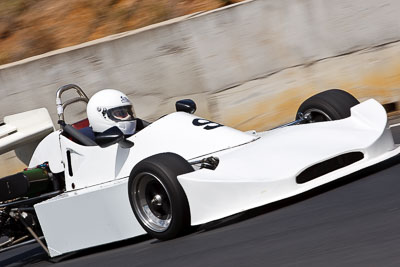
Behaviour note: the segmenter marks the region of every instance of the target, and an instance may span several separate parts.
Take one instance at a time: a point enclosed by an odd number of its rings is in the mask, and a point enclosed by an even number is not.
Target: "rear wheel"
[[[350,116],[350,108],[360,103],[356,98],[347,92],[339,89],[331,89],[312,96],[302,103],[297,112],[296,119],[298,119],[302,116],[306,117],[309,124],[310,123],[337,120],[346,118]]]
[[[147,158],[138,163],[131,172],[128,184],[128,190],[131,206],[138,221],[145,230],[153,237],[162,240],[166,240],[174,238],[187,233],[190,228],[190,211],[188,201],[184,191],[176,176],[193,171],[192,166],[183,158],[177,154],[169,153],[162,153]]]

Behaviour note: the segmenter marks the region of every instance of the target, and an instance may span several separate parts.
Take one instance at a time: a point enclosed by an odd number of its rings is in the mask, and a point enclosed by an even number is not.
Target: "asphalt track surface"
[[[252,210],[203,227],[191,235],[165,242],[161,242],[147,237],[142,237],[82,251],[63,258],[55,258],[56,263],[49,260],[37,244],[23,246],[0,254],[0,266],[18,266],[22,265],[43,266],[172,266],[400,266],[400,155],[382,164],[332,183],[328,185],[300,196]],[[394,127],[393,131],[396,143],[400,143],[400,127]]]

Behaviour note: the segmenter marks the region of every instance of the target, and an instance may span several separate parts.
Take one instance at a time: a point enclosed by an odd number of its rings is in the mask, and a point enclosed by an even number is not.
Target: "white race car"
[[[71,125],[64,123],[64,108],[75,101],[89,101],[83,91],[77,85],[67,85],[58,89],[56,99],[60,130],[55,130],[47,110],[41,109],[5,117],[0,129],[0,153],[12,150],[22,159],[29,157],[29,168],[20,173],[0,179],[0,232],[4,242],[0,245],[3,249],[16,244],[32,236],[53,257],[69,252],[130,238],[147,233],[158,239],[167,240],[187,233],[193,225],[199,225],[299,194],[383,161],[400,153],[400,149],[394,142],[388,124],[386,110],[376,101],[371,99],[360,104],[355,98],[346,92],[335,89],[319,93],[306,100],[300,107],[295,121],[264,132],[243,132],[193,115],[197,105],[191,100],[181,100],[176,103],[177,112],[164,116],[151,124],[137,118],[138,132],[126,139],[120,130],[115,127],[95,136],[90,130],[87,120]],[[61,93],[71,89],[77,91],[78,97],[62,102]],[[41,140],[30,158],[29,151],[37,140]]]

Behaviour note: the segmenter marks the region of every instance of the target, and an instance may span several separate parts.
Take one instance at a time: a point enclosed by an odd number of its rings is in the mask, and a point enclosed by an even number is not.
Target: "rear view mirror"
[[[97,134],[95,139],[97,144],[101,147],[107,147],[116,143],[120,142],[124,137],[123,132],[117,127],[115,126],[101,133]]]
[[[194,101],[190,99],[184,99],[176,102],[176,109],[177,111],[181,111],[192,114],[196,111],[196,105]]]

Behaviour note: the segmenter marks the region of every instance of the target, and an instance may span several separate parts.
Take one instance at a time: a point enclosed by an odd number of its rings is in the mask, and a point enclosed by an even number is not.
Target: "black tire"
[[[147,158],[138,163],[131,172],[128,184],[128,191],[130,203],[135,216],[138,221],[148,234],[155,238],[162,240],[168,240],[186,234],[190,229],[190,211],[188,201],[185,193],[177,178],[178,175],[188,173],[194,170],[190,164],[185,159],[178,155],[173,153],[162,153]]]
[[[348,117],[351,115],[350,110],[352,107],[360,103],[356,98],[347,92],[339,89],[332,89],[317,94],[309,98],[301,104],[299,108],[296,116],[296,120],[300,118],[300,114],[307,115],[311,115],[309,122],[317,122],[335,120],[343,119]]]

